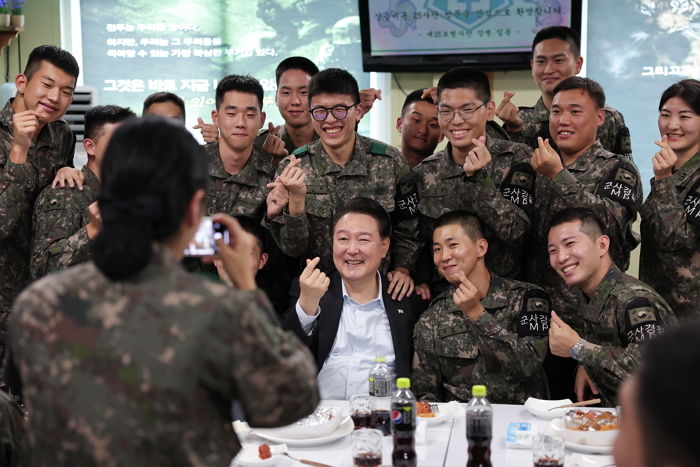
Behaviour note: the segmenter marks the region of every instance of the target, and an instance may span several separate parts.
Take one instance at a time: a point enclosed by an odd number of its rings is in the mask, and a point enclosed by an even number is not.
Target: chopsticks
[[[594,399],[568,404],[550,408],[548,411],[564,408],[575,407],[587,406],[597,404],[601,402],[601,399],[597,398],[598,399]]]

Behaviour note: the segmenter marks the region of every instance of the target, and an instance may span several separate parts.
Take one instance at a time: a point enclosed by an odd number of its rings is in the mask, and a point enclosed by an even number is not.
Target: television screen
[[[533,36],[541,29],[550,26],[569,26],[580,31],[581,0],[412,0],[359,0],[363,55],[363,66],[365,71],[443,71],[458,65],[467,65],[490,70],[524,69],[528,67]]]

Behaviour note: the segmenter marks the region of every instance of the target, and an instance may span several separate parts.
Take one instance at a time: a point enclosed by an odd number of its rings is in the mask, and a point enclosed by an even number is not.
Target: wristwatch
[[[569,350],[570,357],[578,361],[580,360],[582,352],[584,345],[584,339],[580,338],[577,343],[572,346]]]

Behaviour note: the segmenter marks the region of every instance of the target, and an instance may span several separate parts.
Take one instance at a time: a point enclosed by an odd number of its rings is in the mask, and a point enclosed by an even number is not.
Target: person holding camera
[[[29,414],[29,457],[23,465],[45,466],[76,465],[215,465],[228,466],[241,447],[230,422],[230,401],[238,399],[251,426],[266,427],[288,424],[310,413],[319,402],[314,361],[305,346],[293,335],[275,325],[267,296],[257,290],[251,263],[254,241],[231,216],[220,214],[212,217],[230,231],[230,245],[217,239],[218,255],[233,283],[232,288],[186,272],[179,263],[184,251],[198,228],[203,213],[207,171],[204,153],[186,129],[159,117],[128,121],[115,131],[102,166],[103,187],[99,200],[103,229],[93,242],[93,260],[34,282],[15,302],[10,327],[10,383],[21,394]]]

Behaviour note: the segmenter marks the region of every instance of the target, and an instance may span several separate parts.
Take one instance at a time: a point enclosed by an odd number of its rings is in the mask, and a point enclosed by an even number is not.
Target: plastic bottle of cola
[[[493,467],[490,458],[491,453],[492,425],[493,412],[492,407],[486,398],[487,390],[485,386],[481,385],[474,385],[472,388],[472,397],[468,404],[466,411],[466,434],[468,442],[468,458],[467,467]]]
[[[387,364],[385,356],[377,356],[375,359],[375,365],[370,369],[369,376],[369,394],[372,399],[372,410],[370,418],[370,427],[375,428],[383,432],[384,436],[388,436],[391,432],[390,417],[390,411],[393,382],[393,373]]]
[[[416,400],[410,389],[410,378],[398,378],[396,381],[397,389],[391,399],[391,424],[393,435],[392,467],[416,467],[417,463],[417,457],[415,449],[416,407]]]

